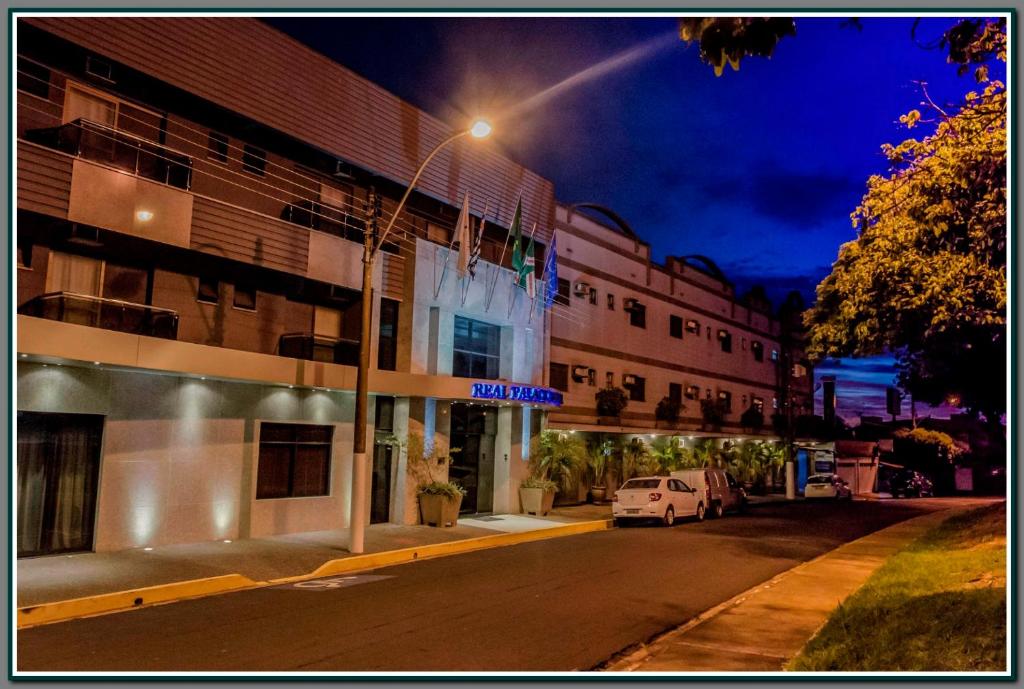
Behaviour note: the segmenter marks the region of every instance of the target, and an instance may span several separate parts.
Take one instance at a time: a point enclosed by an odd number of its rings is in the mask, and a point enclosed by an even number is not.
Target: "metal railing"
[[[280,335],[277,353],[282,356],[306,360],[357,366],[359,357],[359,341],[350,339],[330,337],[308,333],[289,333]]]
[[[327,233],[356,242],[362,243],[366,225],[365,219],[326,204],[304,200],[298,200],[285,206],[281,214],[281,219],[305,227]]]
[[[67,292],[56,292],[41,295],[30,300],[17,309],[20,314],[134,334],[176,340],[179,315],[175,311],[168,309],[114,299]]]
[[[26,140],[91,161],[114,167],[147,179],[189,191],[191,184],[193,163],[192,158],[174,150],[115,128],[85,120],[79,119],[64,125],[50,128],[29,130],[25,135]]]

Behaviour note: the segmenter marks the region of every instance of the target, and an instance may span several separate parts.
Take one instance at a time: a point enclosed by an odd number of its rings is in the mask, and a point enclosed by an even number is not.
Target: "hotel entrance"
[[[497,415],[497,408],[477,405],[456,403],[451,405],[450,446],[461,450],[452,454],[452,462],[449,468],[449,479],[457,482],[467,491],[461,506],[461,513],[484,513],[493,511],[494,471],[494,455]]]

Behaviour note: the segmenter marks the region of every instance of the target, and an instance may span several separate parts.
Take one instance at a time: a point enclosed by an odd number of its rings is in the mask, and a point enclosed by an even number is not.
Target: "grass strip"
[[[1006,506],[1003,502],[949,518],[890,559],[857,591],[839,606],[821,630],[788,665],[787,670],[802,671],[1000,671],[1006,670]]]

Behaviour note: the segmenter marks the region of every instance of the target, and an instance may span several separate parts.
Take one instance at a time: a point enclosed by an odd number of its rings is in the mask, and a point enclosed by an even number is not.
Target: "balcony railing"
[[[365,229],[365,220],[352,214],[325,204],[305,200],[301,200],[285,206],[281,215],[282,219],[301,226],[327,233],[356,242],[362,243]]]
[[[119,300],[66,292],[55,292],[41,295],[23,304],[18,310],[20,314],[134,334],[176,340],[179,316],[174,310]]]
[[[281,335],[279,340],[278,355],[306,360],[357,366],[359,357],[359,341],[355,340],[329,337],[307,333],[291,333]]]
[[[190,190],[193,164],[192,158],[168,148],[108,126],[80,119],[58,127],[30,130],[24,135],[29,141],[91,161],[114,167],[147,179],[186,190]]]

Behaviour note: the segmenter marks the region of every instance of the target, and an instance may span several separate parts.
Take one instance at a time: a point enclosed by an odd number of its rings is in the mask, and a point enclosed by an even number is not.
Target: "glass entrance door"
[[[18,464],[18,557],[91,550],[93,545],[94,524],[97,499],[103,417],[98,415],[18,412],[17,418]]]
[[[452,462],[449,468],[449,479],[459,483],[467,491],[461,506],[460,513],[484,513],[493,511],[494,463],[494,451],[497,414],[495,408],[453,403],[451,410],[451,448],[461,448],[458,453],[452,453]]]
[[[393,449],[390,444],[382,444],[393,432],[394,398],[377,396],[375,400],[375,438],[371,479],[371,500],[370,523],[387,523],[390,519],[391,482]]]

